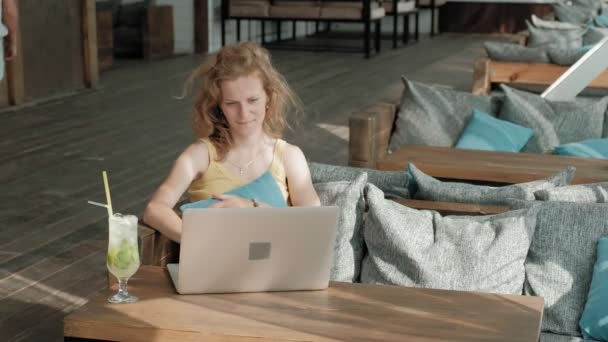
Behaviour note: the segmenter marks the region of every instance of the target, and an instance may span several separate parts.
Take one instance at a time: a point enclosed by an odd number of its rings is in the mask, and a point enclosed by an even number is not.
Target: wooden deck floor
[[[104,73],[98,90],[35,106],[0,113],[0,185],[0,341],[62,341],[62,317],[84,304],[90,296],[105,288],[105,250],[107,242],[106,212],[86,204],[87,200],[104,201],[100,170],[108,170],[115,208],[120,212],[140,214],[151,193],[167,173],[177,155],[192,139],[190,124],[190,99],[182,100],[175,99],[185,78],[200,61],[200,57],[186,56],[117,68]],[[307,112],[294,131],[288,133],[286,139],[300,146],[310,160],[343,165],[347,162],[348,117],[351,112],[377,101],[399,98],[402,87],[399,76],[403,74],[415,80],[444,84],[468,91],[471,84],[473,60],[483,54],[481,43],[486,37],[444,34],[434,39],[423,38],[420,43],[393,51],[386,40],[380,55],[367,61],[358,53],[304,52],[273,50],[273,59],[303,100]]]

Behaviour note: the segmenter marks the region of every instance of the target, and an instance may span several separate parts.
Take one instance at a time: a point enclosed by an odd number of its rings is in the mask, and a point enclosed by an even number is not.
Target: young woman
[[[198,80],[202,83],[194,104],[193,129],[199,139],[187,148],[177,159],[169,175],[154,194],[144,213],[145,222],[154,227],[173,240],[179,242],[181,235],[181,220],[172,209],[186,190],[192,201],[214,198],[220,201],[210,207],[223,208],[243,208],[267,205],[252,200],[223,193],[248,183],[269,171],[289,204],[296,206],[308,206],[321,205],[313,186],[306,159],[299,148],[284,141],[281,137],[286,124],[286,112],[292,107],[297,109],[299,102],[283,78],[273,66],[268,52],[253,42],[244,42],[236,45],[226,46],[200,66],[194,73],[189,82]]]

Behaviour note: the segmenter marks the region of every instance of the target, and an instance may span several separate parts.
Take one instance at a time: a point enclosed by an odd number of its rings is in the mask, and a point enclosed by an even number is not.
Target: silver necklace
[[[226,157],[226,161],[238,169],[239,175],[240,177],[244,176],[247,172],[249,167],[252,165],[263,149],[264,148],[261,148],[250,161],[241,166],[231,161],[227,158]]]

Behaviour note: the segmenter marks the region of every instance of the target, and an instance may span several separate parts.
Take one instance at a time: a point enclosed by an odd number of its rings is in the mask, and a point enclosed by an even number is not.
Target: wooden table
[[[416,145],[408,145],[394,152],[378,162],[377,168],[383,170],[403,170],[408,163],[414,163],[421,171],[438,178],[511,184],[532,181],[550,176],[562,170],[568,166],[576,166],[576,172],[573,184],[601,182],[608,181],[608,160],[572,157],[544,154],[524,153],[493,152],[440,147]]]
[[[130,292],[141,297],[139,302],[126,305],[112,305],[105,302],[111,291],[104,292],[64,319],[64,333],[66,341],[88,339],[120,341],[347,341],[484,341],[537,341],[543,312],[543,298],[468,292],[406,288],[402,287],[331,282],[329,290],[287,292],[210,295],[177,295],[164,268],[147,266],[141,268],[129,285]]]

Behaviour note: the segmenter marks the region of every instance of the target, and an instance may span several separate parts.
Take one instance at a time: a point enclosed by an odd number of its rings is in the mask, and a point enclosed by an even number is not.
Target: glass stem
[[[128,278],[120,278],[119,281],[119,287],[118,294],[122,296],[128,296],[127,285]]]

